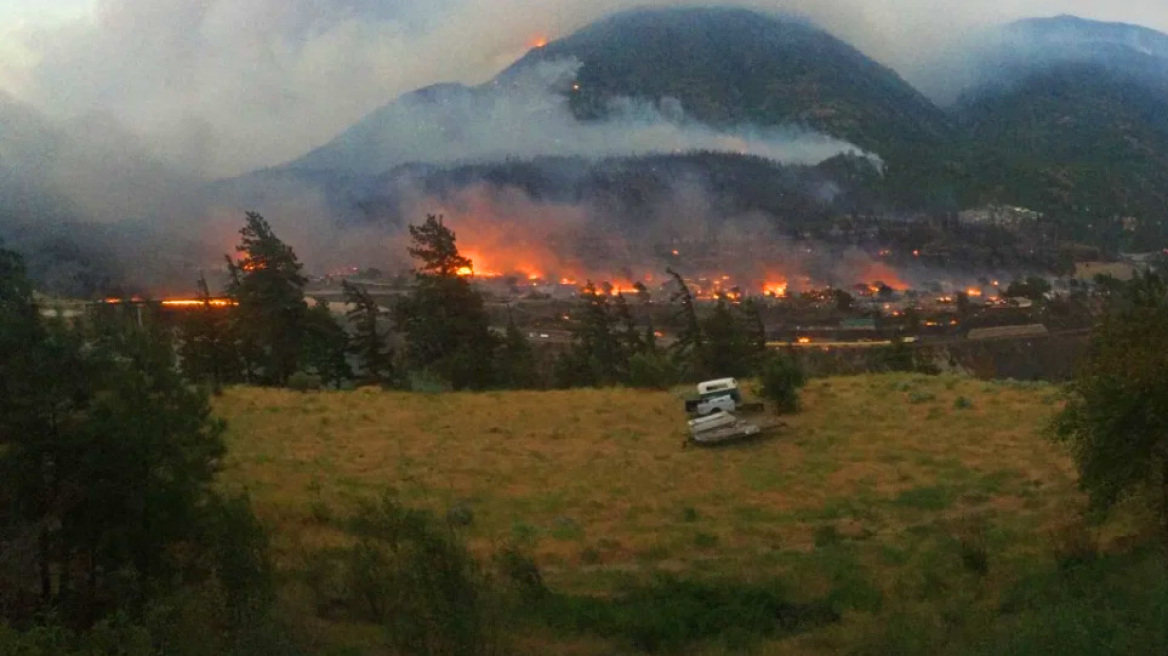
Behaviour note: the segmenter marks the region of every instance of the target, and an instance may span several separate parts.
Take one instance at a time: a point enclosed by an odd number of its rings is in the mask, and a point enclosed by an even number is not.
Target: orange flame
[[[165,299],[160,304],[166,307],[201,307],[205,304],[215,308],[231,307],[238,304],[232,299],[213,298],[205,301],[202,299]]]
[[[765,283],[763,289],[765,295],[777,298],[786,298],[788,291],[788,284],[785,280],[781,282],[771,282]]]

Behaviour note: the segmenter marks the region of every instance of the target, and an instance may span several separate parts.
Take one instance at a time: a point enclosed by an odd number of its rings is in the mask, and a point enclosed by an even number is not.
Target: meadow
[[[577,599],[610,599],[633,586],[661,580],[781,586],[790,599],[830,607],[835,621],[756,640],[704,639],[683,648],[682,653],[911,653],[966,652],[979,643],[996,650],[995,635],[1017,635],[1002,619],[1002,608],[1030,580],[1083,553],[1106,552],[1132,532],[1123,520],[1088,526],[1072,463],[1046,430],[1060,403],[1057,387],[1037,383],[989,382],[959,377],[890,374],[812,380],[802,394],[803,411],[764,439],[715,449],[686,448],[682,391],[652,392],[621,389],[527,392],[415,394],[375,390],[309,393],[253,388],[230,389],[215,404],[229,427],[224,486],[247,491],[271,536],[280,569],[292,573],[312,551],[346,541],[333,517],[390,491],[405,504],[430,509],[457,524],[474,553],[485,561],[508,545],[519,545],[534,558],[550,591]],[[516,627],[517,652],[600,654],[627,647],[619,638],[535,622]],[[380,653],[377,628],[315,618],[290,585],[283,601],[321,645],[338,653]],[[1019,600],[1020,617],[1034,608]]]

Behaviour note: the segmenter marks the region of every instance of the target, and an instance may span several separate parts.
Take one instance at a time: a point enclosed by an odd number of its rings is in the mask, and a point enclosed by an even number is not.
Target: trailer
[[[708,416],[699,418],[688,422],[690,434],[687,442],[702,446],[713,446],[732,442],[757,436],[763,432],[763,427],[753,422],[741,419],[728,412],[718,411]]]

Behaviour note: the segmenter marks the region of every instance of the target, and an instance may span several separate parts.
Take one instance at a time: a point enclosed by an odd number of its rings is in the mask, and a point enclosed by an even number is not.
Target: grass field
[[[813,380],[803,392],[804,411],[767,439],[716,449],[683,448],[685,418],[678,394],[612,390],[427,395],[364,390],[328,394],[234,388],[216,401],[216,411],[230,423],[226,485],[248,490],[262,520],[271,528],[279,561],[293,563],[301,552],[342,539],[327,518],[390,489],[410,504],[474,518],[465,531],[473,550],[485,557],[512,541],[529,546],[552,590],[602,596],[660,572],[704,580],[764,581],[782,578],[799,596],[834,599],[844,618],[833,626],[758,647],[762,653],[829,653],[846,650],[858,634],[879,630],[885,619],[934,594],[947,597],[967,591],[986,605],[1035,567],[1051,559],[1051,548],[1076,528],[1083,503],[1069,459],[1046,438],[1045,429],[1059,402],[1056,388],[1040,384],[988,383],[971,379],[897,374]],[[610,653],[604,640],[543,636],[531,652]],[[360,629],[320,626],[322,633],[357,645]]]

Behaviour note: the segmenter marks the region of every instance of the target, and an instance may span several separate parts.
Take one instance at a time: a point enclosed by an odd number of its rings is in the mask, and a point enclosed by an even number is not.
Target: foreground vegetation
[[[1168,283],[1149,275],[1127,285],[1097,329],[1075,381],[1061,392],[1050,386],[904,373],[808,381],[796,360],[768,355],[760,334],[723,299],[705,326],[693,311],[668,363],[651,336],[621,325],[623,299],[587,293],[589,314],[561,366],[581,385],[614,385],[640,369],[660,384],[663,363],[678,372],[762,370],[757,392],[790,419],[764,438],[711,451],[687,447],[681,394],[609,388],[554,392],[407,393],[386,389],[389,363],[373,302],[347,288],[370,386],[354,391],[319,392],[320,385],[293,385],[308,360],[341,388],[352,345],[324,307],[305,308],[294,256],[254,214],[242,233],[248,257],[232,265],[238,313],[200,316],[176,344],[172,327],[114,305],[76,323],[42,318],[18,257],[0,249],[0,656],[306,653],[454,655],[573,653],[1164,653],[1168,648],[1168,443],[1165,438]],[[524,347],[489,335],[478,299],[458,275],[454,236],[432,216],[421,230],[418,296],[399,308],[413,362],[457,388],[488,388],[499,371],[518,383]],[[237,356],[243,379],[298,388],[229,387],[220,364]],[[887,354],[891,369],[917,369],[912,355],[896,344]]]
[[[1116,630],[1168,611],[1146,595],[1168,594],[1159,560],[1126,554],[1136,519],[1122,512],[1108,524],[1088,525],[1072,462],[1045,434],[1060,401],[1056,388],[1042,384],[986,383],[969,379],[895,374],[811,381],[802,396],[803,411],[771,438],[718,450],[682,449],[684,417],[677,394],[617,390],[425,395],[363,389],[352,393],[311,393],[235,388],[216,401],[216,410],[229,423],[226,485],[247,490],[262,521],[272,529],[276,560],[288,575],[282,602],[307,617],[317,640],[379,653],[383,632],[351,615],[321,616],[310,601],[318,596],[300,575],[319,552],[352,540],[344,518],[388,489],[406,506],[425,508],[467,540],[480,563],[516,550],[533,555],[539,582],[552,596],[512,615],[521,650],[601,654],[628,644],[647,650],[719,653],[752,647],[766,653],[990,651],[1013,644],[1042,651],[1048,634],[1092,622]],[[776,617],[792,612],[792,627],[740,613],[716,619],[727,599],[750,599]],[[1138,583],[1142,591],[1123,591],[1102,616],[1089,599]],[[1122,629],[1133,646],[1165,644],[1163,629],[1134,634]],[[1077,642],[1068,633],[1058,645],[1081,647],[1064,653],[1095,653],[1105,636]],[[652,626],[623,626],[616,620],[649,622]]]

